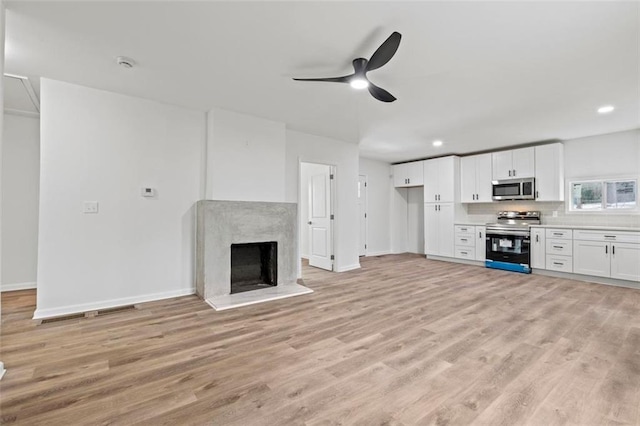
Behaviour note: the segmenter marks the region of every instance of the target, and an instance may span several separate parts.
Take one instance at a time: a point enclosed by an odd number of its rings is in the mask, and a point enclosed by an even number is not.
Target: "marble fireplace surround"
[[[297,275],[297,249],[298,235],[296,203],[202,200],[197,202],[196,271],[196,293],[218,311],[261,302],[310,293],[313,291],[296,283]],[[231,294],[231,244],[236,244],[277,241],[277,286],[271,288]]]

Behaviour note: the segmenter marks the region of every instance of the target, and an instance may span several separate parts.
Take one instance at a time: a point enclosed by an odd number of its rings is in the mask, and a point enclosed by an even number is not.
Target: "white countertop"
[[[454,226],[485,226],[486,224],[486,222],[479,223],[469,222],[456,222],[455,221]]]
[[[560,224],[562,225],[547,225],[543,224],[541,225],[531,225],[531,228],[541,228],[564,229],[578,229],[593,230],[616,231],[625,231],[640,232],[640,228],[634,227],[607,226],[578,225]]]

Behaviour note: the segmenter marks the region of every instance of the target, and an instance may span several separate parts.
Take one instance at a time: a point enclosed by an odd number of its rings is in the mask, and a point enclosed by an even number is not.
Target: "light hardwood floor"
[[[2,294],[2,348],[0,358],[9,370],[1,382],[1,422],[33,425],[120,424],[176,425],[191,424],[258,425],[405,424],[478,425],[615,425],[640,423],[640,291],[554,278],[527,275],[427,260],[415,254],[361,259],[362,270],[336,274],[304,267],[305,284],[316,291],[309,295],[216,313],[195,296],[141,304],[137,310],[39,325],[30,320],[36,302],[33,290]]]

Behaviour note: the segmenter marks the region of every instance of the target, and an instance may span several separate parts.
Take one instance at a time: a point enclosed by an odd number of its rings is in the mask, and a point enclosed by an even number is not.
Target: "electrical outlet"
[[[96,201],[85,201],[83,204],[83,213],[88,214],[97,214],[99,209],[98,208],[98,202]]]

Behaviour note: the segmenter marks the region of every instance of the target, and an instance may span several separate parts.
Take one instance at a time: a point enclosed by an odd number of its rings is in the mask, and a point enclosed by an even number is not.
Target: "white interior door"
[[[309,219],[308,224],[310,228],[310,232],[309,265],[331,271],[333,270],[333,264],[332,223],[331,216],[332,212],[331,205],[331,166],[323,165],[315,168],[314,172],[310,174],[309,185]]]
[[[362,175],[359,175],[358,188],[358,197],[359,219],[359,256],[365,256],[367,248],[367,189],[366,176]]]

